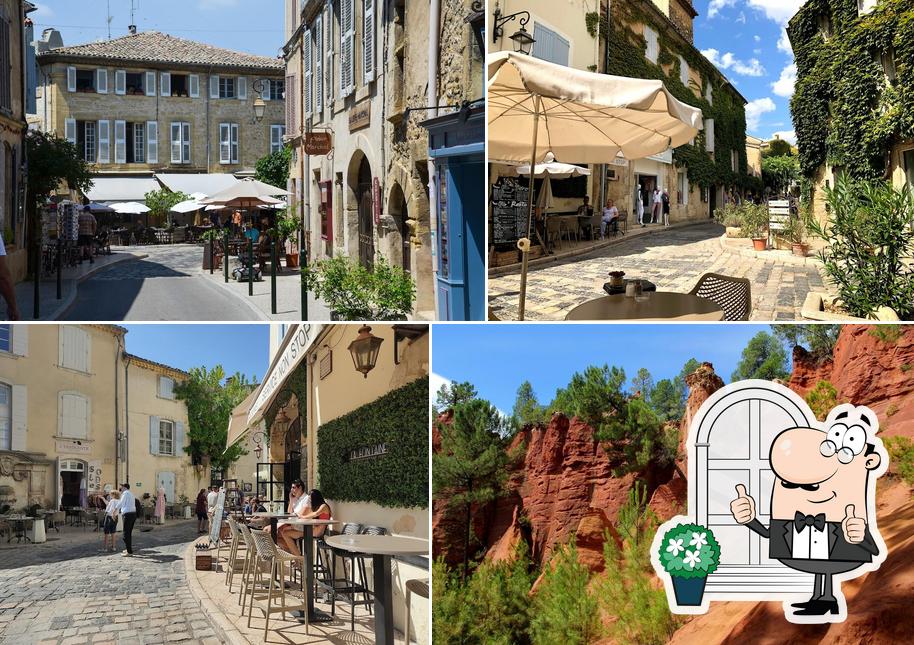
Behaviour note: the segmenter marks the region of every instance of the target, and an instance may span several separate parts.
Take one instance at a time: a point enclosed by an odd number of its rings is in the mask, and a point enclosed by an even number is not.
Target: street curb
[[[722,250],[728,253],[740,256],[800,266],[812,266],[822,270],[821,262],[816,256],[799,257],[791,254],[783,255],[774,255],[769,251],[756,251],[752,249],[735,248],[727,244],[726,240],[731,239],[725,233],[718,239]]]
[[[222,642],[231,645],[254,645],[242,634],[223,616],[221,608],[214,602],[210,598],[198,580],[196,575],[194,542],[186,546],[184,557],[185,575],[190,593],[198,603]]]
[[[200,271],[202,272],[198,274],[204,281],[217,287],[217,291],[229,293],[235,300],[242,302],[257,316],[259,320],[266,321],[273,321],[273,319],[258,307],[248,300],[244,296],[240,296],[227,286],[224,281],[216,280],[215,278],[207,278],[205,269]],[[224,276],[220,272],[220,276],[224,280]]]
[[[43,320],[52,321],[59,320],[61,316],[65,315],[72,306],[75,301],[78,290],[80,284],[100,271],[119,264],[130,261],[136,261],[147,258],[149,254],[137,254],[127,253],[125,257],[119,258],[98,267],[91,269],[78,279],[71,279],[67,281],[67,292],[61,300],[61,303],[52,315],[39,317],[39,321]]]
[[[699,222],[677,222],[668,226],[661,226],[630,237],[624,235],[604,240],[582,249],[578,249],[548,256],[538,258],[528,261],[528,268],[538,267],[585,255],[632,239],[653,235],[659,232],[677,228],[682,228],[694,225]],[[488,277],[498,277],[521,271],[522,264],[520,262],[488,269]]]

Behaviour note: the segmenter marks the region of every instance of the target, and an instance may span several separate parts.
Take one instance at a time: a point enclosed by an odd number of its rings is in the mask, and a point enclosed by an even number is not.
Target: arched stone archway
[[[398,239],[390,239],[390,249],[399,248],[402,234],[399,229],[408,225],[408,234],[413,238],[408,245],[410,254],[410,265],[408,269],[416,283],[417,295],[415,306],[416,311],[434,312],[434,284],[432,264],[429,202],[427,184],[420,172],[426,166],[410,169],[395,162],[387,177],[388,194],[385,202],[388,206],[387,213],[397,224],[398,231],[391,230],[390,235]],[[405,250],[408,244],[404,241],[402,245]],[[398,206],[402,197],[402,207]]]
[[[347,174],[347,194],[346,207],[350,224],[347,228],[350,236],[350,248],[357,248],[359,260],[362,265],[368,267],[373,266],[375,251],[375,237],[372,201],[372,170],[366,154],[360,150],[356,150],[349,162]]]
[[[391,233],[392,238],[390,246],[391,250],[390,262],[399,265],[407,272],[411,272],[412,262],[411,233],[409,208],[403,191],[398,182],[394,183],[390,190],[388,200],[388,213],[393,220],[395,225]]]

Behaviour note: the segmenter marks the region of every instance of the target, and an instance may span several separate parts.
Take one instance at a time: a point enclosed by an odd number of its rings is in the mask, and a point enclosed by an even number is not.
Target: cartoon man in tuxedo
[[[756,518],[756,504],[743,485],[736,485],[737,497],[731,504],[731,512],[736,521],[769,540],[769,555],[790,568],[815,575],[812,597],[808,601],[794,604],[792,616],[826,616],[839,614],[840,581],[836,589],[832,578],[837,575],[841,581],[853,576],[842,575],[884,558],[884,544],[868,514],[874,512],[875,479],[887,469],[887,458],[881,441],[875,438],[879,420],[868,408],[844,404],[833,409],[825,423],[826,430],[800,427],[785,430],[776,436],[770,449],[770,464],[775,476],[772,490],[770,527],[766,527]],[[798,622],[815,621],[801,618]]]

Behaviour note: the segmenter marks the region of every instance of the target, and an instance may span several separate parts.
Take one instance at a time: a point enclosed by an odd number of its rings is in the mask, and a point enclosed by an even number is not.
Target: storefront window
[[[438,199],[438,211],[439,263],[439,273],[440,277],[445,279],[449,277],[449,245],[447,185],[447,171],[445,165],[439,165],[437,168],[439,194]]]

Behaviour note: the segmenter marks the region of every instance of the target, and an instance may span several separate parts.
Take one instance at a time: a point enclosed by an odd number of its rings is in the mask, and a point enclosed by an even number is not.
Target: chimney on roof
[[[137,29],[136,25],[130,25],[129,24],[128,29],[130,35],[136,35],[137,31]]]

